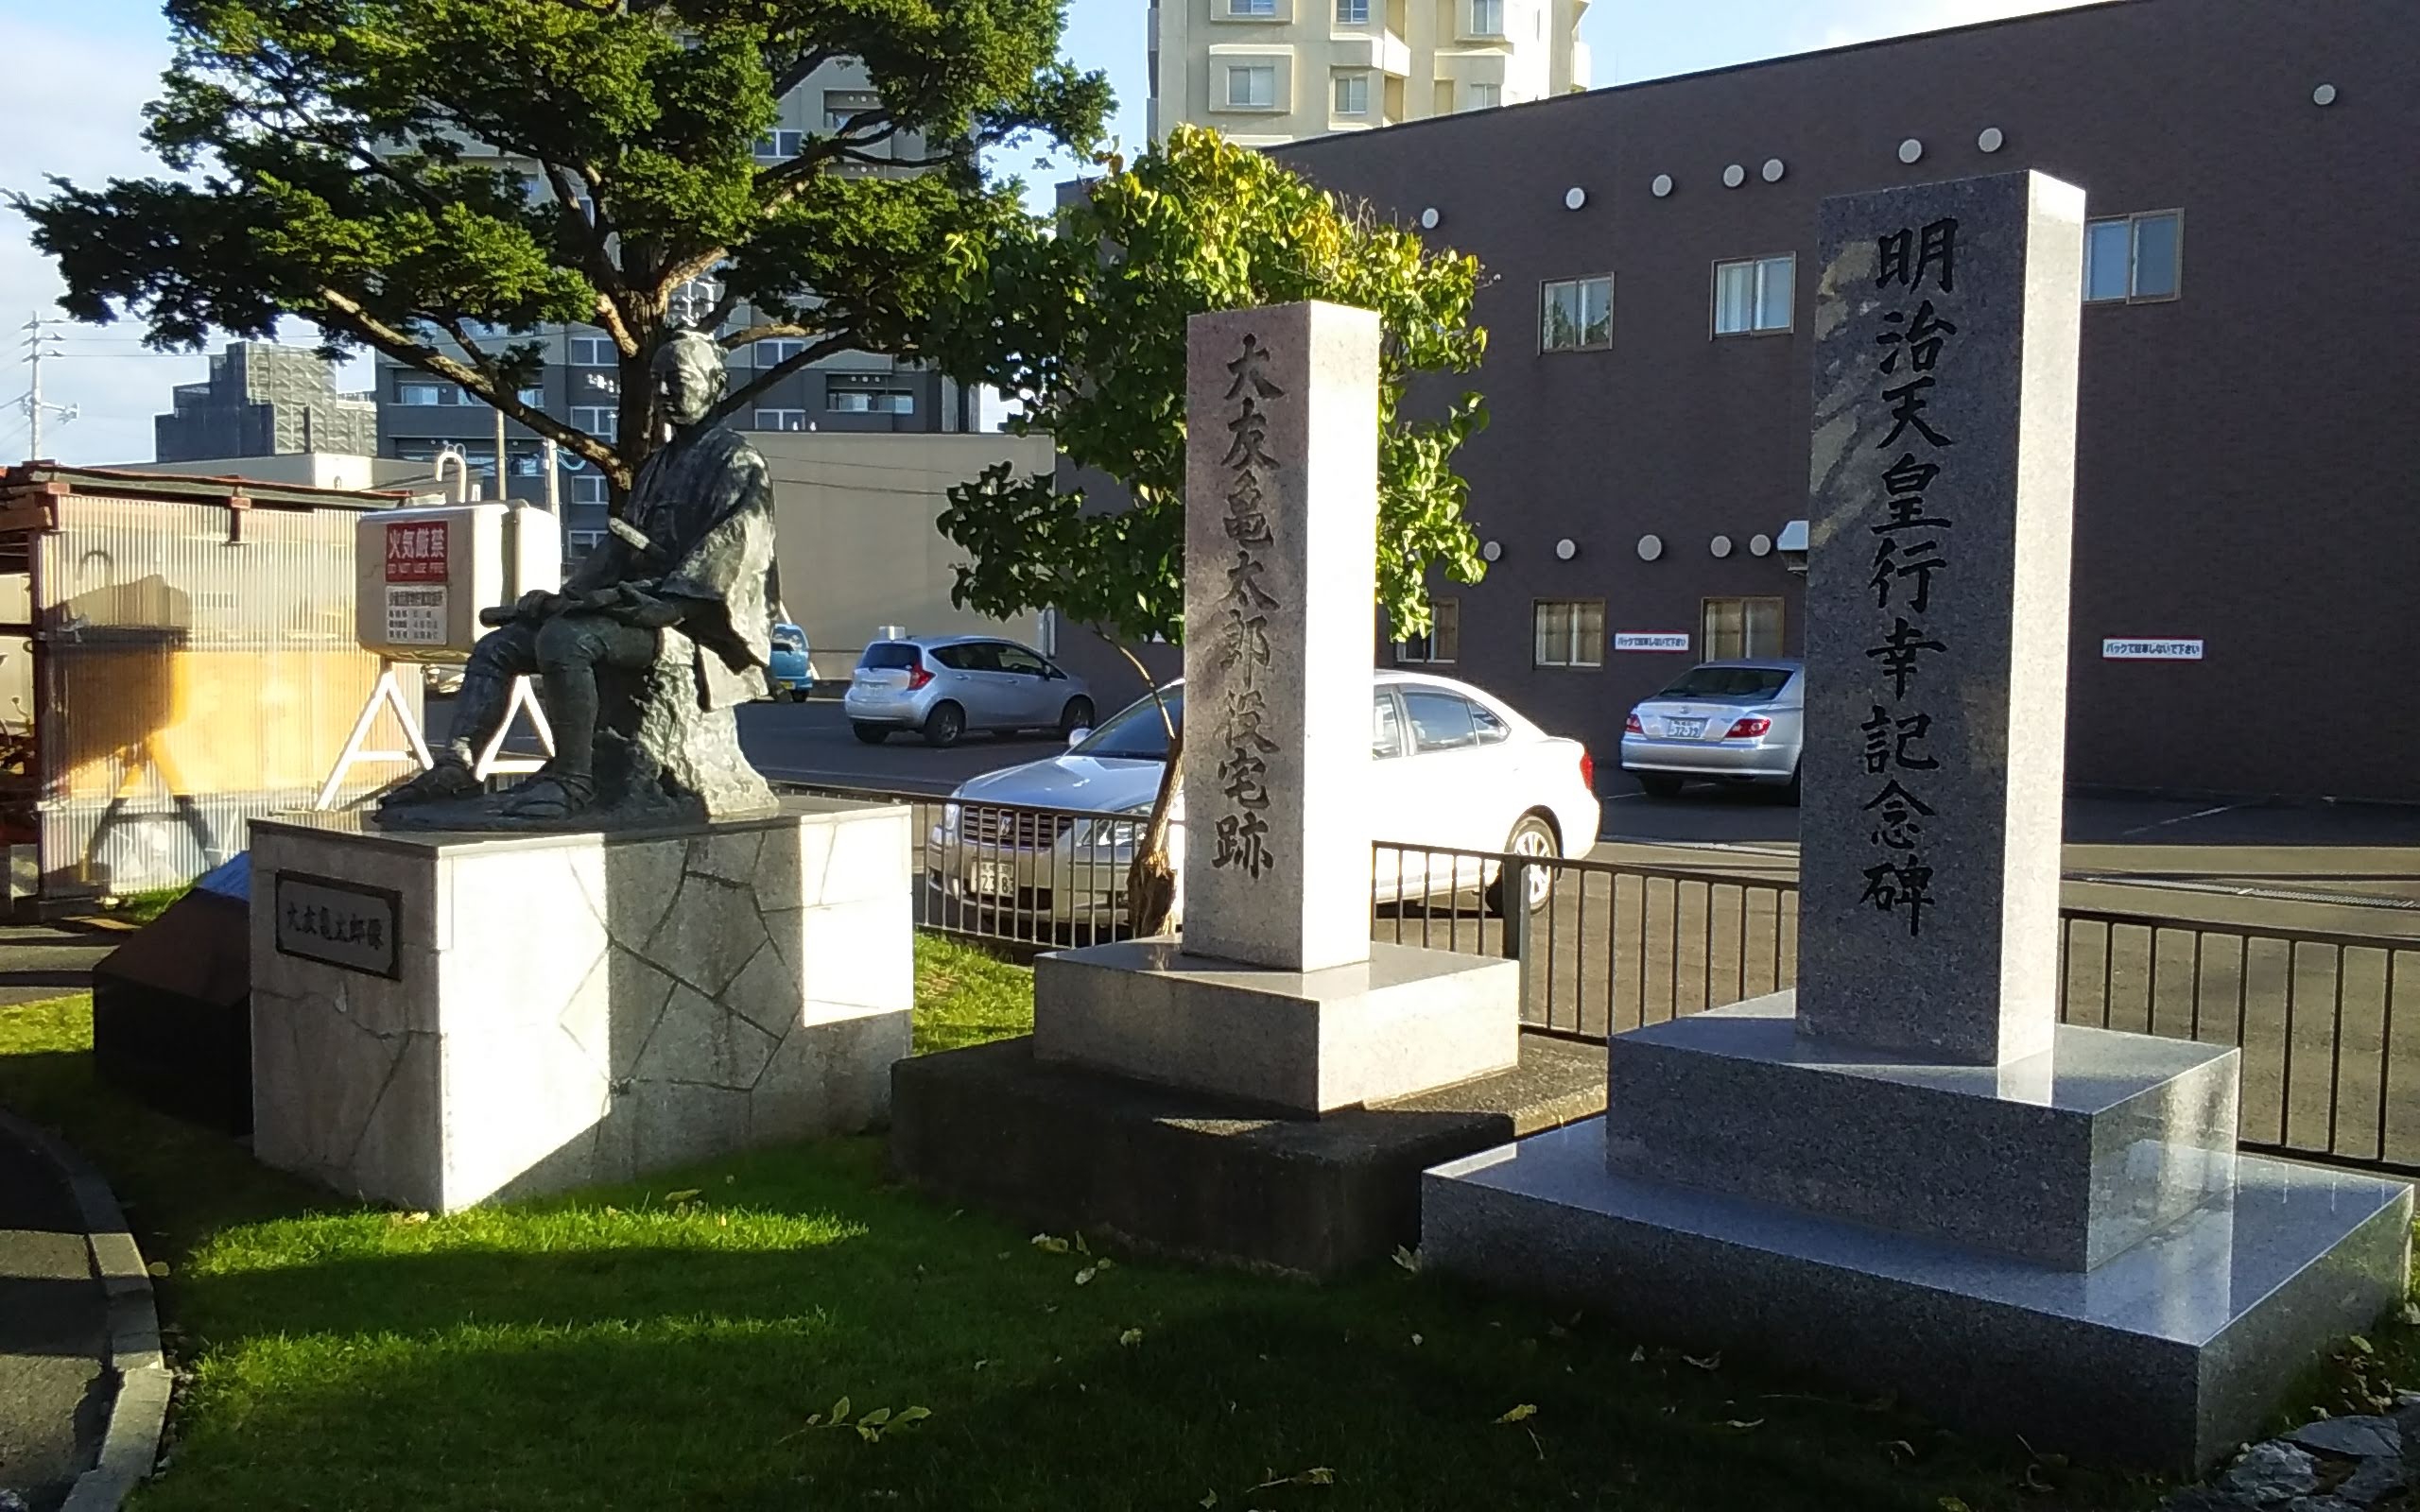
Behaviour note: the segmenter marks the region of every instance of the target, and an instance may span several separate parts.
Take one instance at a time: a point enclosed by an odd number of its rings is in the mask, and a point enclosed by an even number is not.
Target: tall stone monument
[[[2021,173],[1833,198],[1824,204],[1816,334],[1799,988],[1612,1038],[1605,1116],[1432,1170],[1424,1190],[1424,1247],[1433,1265],[1579,1297],[1699,1347],[1729,1343],[1908,1398],[1966,1426],[2115,1459],[2181,1469],[2208,1462],[2254,1428],[2295,1370],[2402,1297],[2410,1257],[2411,1192],[2400,1183],[2237,1156],[2237,1050],[2059,1024],[2057,1017],[2059,833],[2083,193],[2038,174]]]
[[[1324,1276],[1374,1261],[1416,1236],[1419,1173],[1428,1164],[1598,1107],[1595,1066],[1520,1045],[1516,962],[1374,942],[1371,787],[1379,321],[1368,311],[1309,303],[1196,316],[1189,330],[1184,801],[1185,908],[1181,935],[1054,953],[1037,960],[1032,1038],[901,1063],[894,1071],[893,1162],[920,1185],[1047,1224],[1069,1223],[1161,1251]]]

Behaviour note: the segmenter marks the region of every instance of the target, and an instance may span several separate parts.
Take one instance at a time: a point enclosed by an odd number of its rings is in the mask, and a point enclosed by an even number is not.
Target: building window
[[[401,405],[414,407],[435,406],[447,403],[445,387],[437,384],[414,382],[399,382],[396,386],[396,402]]]
[[[827,391],[827,408],[833,412],[910,414],[915,413],[915,397],[912,391],[905,389],[851,386],[844,387],[837,383]]]
[[[1495,37],[1503,35],[1504,8],[1502,0],[1471,0],[1471,32],[1473,36]]]
[[[600,475],[574,475],[565,480],[568,486],[566,496],[570,503],[581,505],[605,505],[610,503],[609,480]]]
[[[1369,76],[1365,73],[1346,73],[1337,75],[1334,79],[1334,113],[1340,115],[1365,115],[1369,110]]]
[[[880,110],[882,102],[878,93],[870,91],[825,91],[822,97],[825,129],[837,133],[846,130],[853,116]]]
[[[1610,304],[1612,278],[1608,276],[1545,283],[1542,286],[1541,351],[1546,352],[1601,349],[1611,346]]]
[[[1432,624],[1428,633],[1401,640],[1395,644],[1395,660],[1400,663],[1427,664],[1450,664],[1457,662],[1459,649],[1459,598],[1433,599],[1430,605]]]
[[[1783,599],[1776,597],[1750,597],[1746,598],[1707,598],[1703,603],[1701,644],[1705,661],[1720,661],[1780,656],[1783,650],[1782,634]]]
[[[569,364],[578,367],[618,367],[620,355],[614,341],[610,337],[598,335],[572,335],[569,339]]]
[[[1765,334],[1790,331],[1793,321],[1795,260],[1793,254],[1717,263],[1714,271],[1714,332],[1716,335]]]
[[[759,368],[771,368],[804,351],[807,344],[804,338],[762,338],[754,343],[754,365]]]
[[[806,411],[799,408],[769,408],[760,407],[755,409],[752,428],[761,431],[804,431],[806,427]]]
[[[575,563],[583,559],[599,548],[607,532],[599,530],[572,530],[566,532],[567,552],[569,560]]]
[[[754,157],[761,162],[780,162],[798,157],[804,149],[807,133],[802,129],[778,129],[760,135],[754,146]]]
[[[518,389],[516,397],[523,405],[533,408],[543,408],[545,403],[545,391],[542,386]]]
[[[1231,17],[1247,18],[1273,18],[1276,14],[1276,0],[1226,0],[1226,14]]]
[[[1357,26],[1366,25],[1370,19],[1369,0],[1337,0],[1335,12],[1337,25]]]
[[[1275,105],[1275,68],[1273,64],[1232,65],[1226,69],[1227,89],[1226,99],[1230,109],[1273,109]]]
[[[2181,270],[2181,212],[2167,211],[2090,221],[2086,232],[2085,298],[2088,302],[2124,302],[2166,301],[2179,296]]]
[[[1464,110],[1477,110],[1493,108],[1502,104],[1502,86],[1497,83],[1475,82],[1468,85],[1469,98]]]
[[[1602,665],[1604,601],[1600,600],[1536,600],[1533,607],[1534,646],[1533,665],[1540,667],[1592,668]]]
[[[618,408],[605,406],[572,406],[569,411],[569,423],[601,440],[611,442],[618,440]]]

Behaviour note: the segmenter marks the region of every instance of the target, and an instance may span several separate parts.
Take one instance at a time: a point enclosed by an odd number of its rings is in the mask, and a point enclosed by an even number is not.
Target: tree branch
[[[752,381],[728,394],[707,416],[704,423],[713,424],[729,416],[787,376],[823,358],[852,348],[856,343],[848,336],[833,336],[811,344],[769,369],[763,370]]]

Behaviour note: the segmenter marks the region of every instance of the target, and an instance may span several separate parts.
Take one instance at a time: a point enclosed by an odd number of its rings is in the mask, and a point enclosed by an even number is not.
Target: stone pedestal
[[[757,1144],[869,1126],[887,1111],[890,1064],[908,1052],[912,984],[908,810],[795,798],[771,817],[606,833],[498,834],[379,832],[353,815],[301,815],[253,824],[252,1050],[255,1154],[266,1162],[367,1197],[435,1211],[632,1176]]]

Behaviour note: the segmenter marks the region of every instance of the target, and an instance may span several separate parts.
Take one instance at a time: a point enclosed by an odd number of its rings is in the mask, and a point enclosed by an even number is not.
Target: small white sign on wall
[[[1687,633],[1616,632],[1614,638],[1614,650],[1620,651],[1660,652],[1687,652],[1691,646],[1691,638]]]
[[[2142,661],[2203,661],[2204,644],[2202,639],[2103,639],[2101,654],[2104,660]]]

